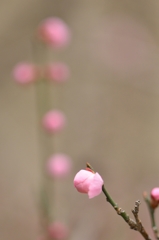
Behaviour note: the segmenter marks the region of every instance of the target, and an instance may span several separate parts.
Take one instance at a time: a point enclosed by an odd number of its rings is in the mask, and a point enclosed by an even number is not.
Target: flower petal
[[[92,198],[98,195],[102,192],[102,186],[104,183],[103,179],[101,177],[98,173],[95,173],[90,185],[89,188],[88,194],[89,198]]]
[[[82,193],[88,193],[91,182],[94,177],[94,173],[93,173],[89,171],[84,170],[80,170],[76,175],[74,179],[74,186],[76,187],[77,191],[81,192]]]

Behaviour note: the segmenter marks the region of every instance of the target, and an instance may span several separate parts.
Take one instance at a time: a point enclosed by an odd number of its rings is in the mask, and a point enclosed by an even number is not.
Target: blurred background
[[[113,240],[142,239],[139,233],[130,230],[123,220],[118,217],[112,208],[106,201],[103,194],[91,200],[85,195],[79,194],[73,186],[73,179],[77,171],[84,168],[87,161],[102,175],[106,187],[116,202],[130,214],[136,200],[141,199],[140,216],[151,236],[152,234],[148,212],[146,205],[142,199],[142,192],[158,186],[159,160],[159,44],[159,2],[155,0],[120,0],[89,0],[85,1],[61,0],[30,0],[26,1],[14,0],[0,0],[0,7],[0,92],[0,229],[0,240],[36,240],[39,226],[38,213],[34,194],[39,184],[39,171],[36,112],[35,86],[22,87],[15,83],[11,74],[14,65],[21,60],[32,60],[31,39],[38,24],[47,17],[54,16],[62,18],[69,26],[72,32],[72,42],[68,49],[55,54],[56,59],[60,59],[66,62],[71,68],[71,77],[68,83],[51,90],[53,100],[57,106],[65,112],[68,120],[67,128],[54,140],[55,151],[62,151],[70,155],[73,160],[73,170],[67,181],[55,181],[54,205],[56,218],[64,220],[70,229],[70,240],[100,240],[109,239]]]

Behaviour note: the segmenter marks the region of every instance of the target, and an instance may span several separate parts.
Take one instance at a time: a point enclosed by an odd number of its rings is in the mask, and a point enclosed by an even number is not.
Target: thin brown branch
[[[118,206],[112,198],[106,189],[104,185],[102,186],[102,190],[105,196],[106,196],[106,200],[110,203],[113,208],[114,208],[118,215],[120,215],[130,227],[132,229],[137,231],[141,233],[145,240],[152,240],[150,236],[148,234],[143,226],[141,221],[138,216],[139,210],[140,201],[138,199],[135,203],[135,206],[132,212],[134,216],[135,220],[129,217],[129,216],[126,211],[119,207]],[[86,166],[93,171],[94,171],[93,167],[88,163],[87,162]]]
[[[148,234],[142,224],[141,220],[140,220],[138,215],[139,211],[140,202],[138,199],[135,203],[135,206],[133,210],[132,211],[133,214],[136,221],[136,222],[137,231],[139,231],[143,237],[147,240],[151,240],[150,236]]]

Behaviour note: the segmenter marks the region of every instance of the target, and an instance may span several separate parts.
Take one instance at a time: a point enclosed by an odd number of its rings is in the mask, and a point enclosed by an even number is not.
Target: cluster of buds
[[[44,65],[42,70],[39,66],[34,63],[24,62],[19,62],[15,67],[13,71],[13,76],[16,82],[22,84],[22,85],[31,83],[41,78],[46,79],[52,82],[56,82],[59,83],[64,82],[68,80],[70,74],[68,66],[64,63],[60,62],[52,62],[45,66]],[[70,41],[71,35],[70,31],[67,25],[60,19],[56,17],[52,17],[45,20],[41,22],[41,23],[37,29],[36,34],[36,39],[44,44],[48,45],[50,47],[55,50],[55,49],[59,49],[64,47],[68,45]]]
[[[50,62],[46,63],[42,66],[37,63],[27,62],[24,61],[19,63],[14,67],[13,72],[13,78],[18,84],[25,85],[38,82],[39,81],[44,81],[47,85],[47,81],[54,83],[61,83],[67,81],[70,75],[70,71],[66,63],[60,62]],[[60,19],[56,17],[52,17],[44,20],[40,23],[35,33],[36,44],[41,44],[45,45],[51,49],[55,50],[57,49],[61,49],[69,44],[71,38],[71,34],[70,30],[66,24]],[[49,157],[46,162],[46,171],[49,177],[56,178],[60,178],[64,177],[68,175],[71,169],[71,161],[70,157],[65,154],[61,153],[55,153]],[[63,112],[57,109],[53,109],[48,112],[43,111],[44,114],[41,120],[41,127],[45,130],[47,134],[55,134],[63,130],[66,124],[66,118]],[[68,230],[66,226],[60,222],[56,221],[49,224],[47,231],[46,236],[43,235],[40,239],[48,240],[46,239],[62,240],[66,239],[68,235]]]
[[[16,65],[13,70],[13,75],[14,79],[17,83],[25,85],[31,83],[38,81],[42,79],[48,80],[54,82],[60,83],[64,82],[69,78],[70,74],[68,66],[64,63],[60,62],[50,63],[47,65],[40,67],[34,63],[22,62]],[[67,25],[60,19],[56,17],[52,17],[44,20],[40,23],[38,27],[35,35],[37,40],[47,45],[53,49],[59,49],[64,47],[68,45],[70,41],[71,35],[70,31]],[[63,175],[65,176],[69,173],[71,166],[71,160],[67,155],[59,153],[51,156],[48,160],[47,166],[46,168],[49,175],[52,175],[52,177],[59,177]],[[66,124],[66,118],[63,112],[59,110],[53,109],[46,113],[41,121],[42,126],[48,133],[53,134],[60,132],[64,128]]]

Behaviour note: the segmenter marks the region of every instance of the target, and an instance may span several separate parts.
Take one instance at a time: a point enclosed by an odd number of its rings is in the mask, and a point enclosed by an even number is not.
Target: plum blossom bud
[[[57,82],[64,82],[69,79],[70,74],[68,66],[66,64],[62,63],[58,62],[60,63],[53,63],[46,67],[45,72],[46,78],[47,78],[52,81]]]
[[[153,188],[151,192],[151,197],[157,201],[159,201],[159,188]]]
[[[38,28],[37,33],[40,40],[54,48],[60,48],[67,45],[69,43],[71,34],[69,29],[67,25],[59,18],[55,17],[51,17],[42,21]]]
[[[57,110],[52,110],[45,114],[45,116],[43,118],[42,123],[44,128],[49,132],[54,133],[59,131],[63,129],[65,125],[66,121],[64,114],[61,111]]]
[[[55,240],[63,240],[67,238],[68,236],[68,228],[63,223],[59,222],[55,222],[53,223],[49,226],[48,231],[50,237]]]
[[[151,202],[150,203],[152,208],[156,208],[158,206],[159,202],[159,188],[153,188],[151,192]]]
[[[82,193],[87,193],[90,199],[98,195],[102,192],[102,186],[104,183],[103,179],[101,177],[98,173],[94,173],[93,171],[84,170],[80,170],[76,175],[74,179],[74,185],[77,190],[78,191]]]
[[[14,67],[13,72],[13,76],[16,82],[20,83],[21,84],[26,84],[32,82],[37,79],[38,75],[38,71],[35,65],[30,63],[24,62],[22,62],[18,64]]]
[[[52,155],[48,160],[47,165],[47,171],[50,176],[55,177],[64,177],[68,175],[71,169],[71,165],[72,165],[70,157],[64,154],[56,154]]]

